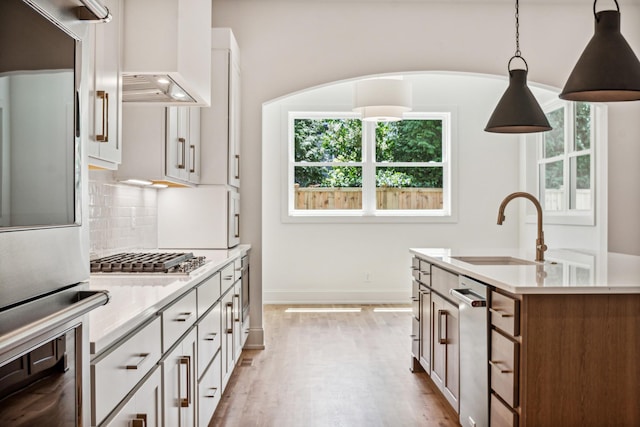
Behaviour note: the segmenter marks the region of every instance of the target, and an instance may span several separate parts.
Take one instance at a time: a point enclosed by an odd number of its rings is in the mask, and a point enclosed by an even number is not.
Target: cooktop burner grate
[[[90,263],[90,269],[91,273],[188,273],[205,264],[205,256],[196,257],[191,253],[120,253],[117,254],[93,260]]]

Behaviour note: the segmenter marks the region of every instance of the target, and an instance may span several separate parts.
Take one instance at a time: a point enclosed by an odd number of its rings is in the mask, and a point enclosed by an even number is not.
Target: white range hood
[[[124,0],[123,15],[123,102],[148,103],[174,105],[209,106],[211,99],[211,0]]]

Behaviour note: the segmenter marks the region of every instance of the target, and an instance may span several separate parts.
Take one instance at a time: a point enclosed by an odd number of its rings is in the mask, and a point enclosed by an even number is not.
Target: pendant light
[[[544,113],[527,85],[528,65],[521,54],[519,43],[519,1],[515,0],[515,8],[516,50],[514,56],[508,61],[509,84],[505,92],[499,101],[484,130],[488,132],[499,133],[530,133],[547,131],[552,129]],[[511,69],[511,64],[514,59],[519,59],[524,63],[525,69]]]
[[[354,96],[354,106],[353,111],[360,113],[363,121],[397,121],[402,120],[404,112],[411,111],[412,99],[412,91],[411,84],[403,80],[388,78],[377,78],[357,82],[355,87]]]
[[[616,10],[606,10],[595,13],[597,0],[593,4],[593,11],[595,19],[595,29],[594,34],[576,64],[568,79],[562,92],[559,97],[566,100],[592,102],[606,102],[640,100],[640,62],[627,42],[620,32],[620,12],[617,0],[615,0]]]

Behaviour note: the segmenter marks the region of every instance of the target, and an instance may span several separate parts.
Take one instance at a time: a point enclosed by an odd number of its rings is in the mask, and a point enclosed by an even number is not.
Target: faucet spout
[[[544,252],[548,249],[544,242],[542,207],[536,197],[529,193],[525,192],[514,192],[505,197],[499,208],[497,224],[501,226],[506,218],[504,212],[508,203],[513,199],[521,197],[530,200],[536,208],[537,212],[537,228],[536,251],[536,261],[544,261]]]

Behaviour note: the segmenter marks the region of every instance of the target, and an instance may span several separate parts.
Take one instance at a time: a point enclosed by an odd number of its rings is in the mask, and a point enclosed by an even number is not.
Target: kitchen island
[[[534,262],[534,253],[517,250],[459,250],[443,248],[410,248],[413,259],[414,344],[412,348],[412,369],[426,371],[455,409],[459,412],[465,399],[474,399],[478,396],[466,396],[459,369],[465,355],[461,354],[460,315],[448,292],[464,276],[487,286],[486,360],[480,361],[480,367],[487,370],[486,400],[489,407],[487,420],[476,425],[509,426],[640,426],[640,371],[637,360],[640,349],[640,257],[620,254],[567,250],[548,250],[545,262]],[[466,426],[472,422],[466,416],[459,421]]]

